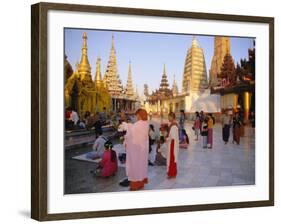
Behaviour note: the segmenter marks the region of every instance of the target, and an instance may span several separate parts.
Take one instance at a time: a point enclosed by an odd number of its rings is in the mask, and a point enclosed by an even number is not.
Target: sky
[[[102,75],[104,75],[109,57],[113,34],[117,60],[118,72],[124,87],[127,81],[129,62],[131,62],[132,75],[134,87],[137,85],[138,93],[142,95],[144,83],[148,84],[150,92],[158,88],[162,77],[164,64],[165,64],[169,83],[171,88],[175,76],[176,81],[180,90],[182,86],[182,80],[185,58],[188,50],[191,46],[192,40],[194,36],[203,50],[206,64],[207,74],[209,71],[214,50],[214,36],[191,35],[183,34],[172,34],[133,32],[127,32],[100,30],[89,30],[65,28],[65,54],[74,70],[76,62],[80,62],[82,43],[82,36],[83,32],[87,33],[88,56],[92,71],[93,79],[95,74],[96,61],[99,56],[101,59],[101,69]],[[239,62],[241,58],[248,58],[248,49],[253,47],[253,42],[254,38],[238,37],[231,37],[230,42],[231,54],[234,59],[235,63]]]

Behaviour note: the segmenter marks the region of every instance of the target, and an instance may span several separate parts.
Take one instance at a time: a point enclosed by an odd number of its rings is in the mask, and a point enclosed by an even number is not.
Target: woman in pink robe
[[[138,109],[136,112],[137,121],[133,124],[127,124],[125,139],[126,157],[126,171],[128,178],[130,182],[130,190],[141,190],[148,181],[147,176],[148,165],[149,143],[149,138],[148,134],[149,130],[149,125],[147,117],[147,112],[143,109]]]

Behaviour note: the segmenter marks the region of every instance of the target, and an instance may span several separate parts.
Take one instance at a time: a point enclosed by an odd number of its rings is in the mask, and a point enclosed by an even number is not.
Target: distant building
[[[139,100],[134,91],[132,78],[131,65],[129,65],[128,81],[127,82],[126,90],[123,89],[121,81],[118,74],[116,54],[114,43],[114,39],[112,36],[112,42],[109,59],[103,80],[102,78],[101,67],[101,60],[98,56],[96,63],[95,77],[92,79],[91,67],[88,59],[87,50],[87,34],[83,32],[82,40],[83,38],[82,50],[82,54],[80,62],[76,64],[76,70],[73,72],[72,68],[65,55],[65,68],[64,72],[65,82],[65,108],[70,107],[78,112],[78,114],[83,116],[87,112],[94,113],[104,111],[103,107],[108,111],[116,111],[127,110],[131,111],[136,109],[137,100]]]
[[[231,109],[235,111],[239,111],[241,115],[242,114],[245,121],[249,120],[249,114],[251,111],[255,111],[255,48],[248,50],[248,59],[241,59],[239,64],[235,67],[234,61],[229,51],[225,56],[221,68],[221,69],[217,76],[218,78],[218,83],[211,88],[211,92],[216,95],[219,94],[221,95],[221,109]]]
[[[146,96],[146,100],[143,104],[147,110],[151,111],[158,114],[167,113],[171,111],[178,113],[180,110],[184,110],[188,114],[203,110],[203,111],[207,112],[216,113],[220,112],[220,95],[211,95],[208,86],[208,82],[204,54],[203,50],[199,45],[196,39],[193,38],[191,47],[188,49],[185,61],[182,84],[182,90],[183,91],[179,92],[175,78],[171,90],[169,87],[166,71],[164,66],[164,71],[162,77],[159,89],[152,92],[152,95]]]
[[[80,63],[76,63],[76,70],[70,75],[69,73],[65,78],[65,85],[64,92],[65,104],[65,108],[71,107],[73,109],[77,111],[80,116],[85,114],[88,111],[93,113],[94,112],[100,111],[102,107],[110,107],[110,99],[109,94],[103,86],[101,79],[99,68],[99,59],[97,62],[97,69],[96,74],[95,81],[92,80],[91,67],[88,59],[87,50],[87,36],[84,32],[82,37],[83,41],[82,48],[82,53]],[[74,70],[69,68],[70,64],[65,57],[65,72]]]

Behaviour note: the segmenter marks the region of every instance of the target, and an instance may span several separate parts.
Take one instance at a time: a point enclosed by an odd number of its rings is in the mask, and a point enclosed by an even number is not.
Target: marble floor
[[[241,138],[240,145],[232,144],[231,140],[226,146],[222,140],[221,125],[217,123],[214,128],[214,144],[212,149],[203,149],[201,137],[198,142],[194,140],[194,134],[192,128],[192,123],[186,122],[186,130],[190,139],[190,144],[188,149],[180,149],[178,165],[178,174],[176,179],[166,179],[166,166],[149,166],[148,177],[150,182],[145,186],[144,190],[187,188],[212,187],[219,186],[247,185],[251,185],[255,184],[255,143],[254,130],[249,127],[245,127],[245,136]],[[79,161],[71,159],[72,156],[85,152],[90,151],[92,147],[88,147],[66,150],[65,165],[65,193],[83,193],[127,191],[128,187],[122,187],[118,184],[121,179],[125,177],[125,169],[121,167],[118,171],[117,175],[113,177],[104,179],[100,178],[93,178],[89,171],[94,168],[93,163]],[[154,118],[151,122],[158,131],[160,121]],[[150,155],[150,159],[152,162],[155,156],[154,150]],[[229,139],[232,140],[232,134]]]

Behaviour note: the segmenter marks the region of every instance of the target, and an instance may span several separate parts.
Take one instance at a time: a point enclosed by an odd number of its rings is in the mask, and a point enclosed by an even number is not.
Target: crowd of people
[[[135,118],[130,120],[126,117],[125,113],[121,113],[119,123],[118,131],[124,140],[123,144],[126,152],[122,159],[126,166],[126,178],[120,182],[121,186],[129,187],[130,190],[141,190],[148,182],[148,165],[166,166],[166,175],[168,179],[172,178],[176,178],[178,171],[178,160],[180,148],[187,150],[190,142],[186,129],[186,119],[184,110],[180,111],[179,119],[177,121],[175,113],[171,112],[168,115],[168,123],[161,123],[159,130],[159,134],[157,134],[154,126],[150,121],[150,115],[143,109],[138,109],[135,114]],[[114,176],[118,169],[118,157],[121,162],[121,157],[117,155],[113,148],[112,142],[102,134],[102,129],[96,130],[97,138],[93,146],[93,152],[88,153],[87,157],[93,159],[102,158],[96,170],[93,172],[95,176],[106,177]],[[202,111],[196,113],[191,127],[194,131],[195,141],[202,139],[202,146],[209,149],[213,148],[213,128],[215,124],[215,117],[210,113],[207,114]],[[233,135],[233,143],[240,144],[240,137],[244,123],[239,111],[234,113],[230,110],[224,110],[221,118],[222,130],[222,139],[225,144],[229,142],[231,127]],[[156,144],[156,152],[154,161],[149,160],[149,155]],[[254,114],[252,113],[249,120],[254,128]]]
[[[73,108],[69,107],[65,109],[65,129],[68,130],[73,130],[82,129],[89,130],[94,127],[96,131],[96,132],[100,132],[101,129],[103,125],[107,124],[108,119],[110,115],[107,115],[106,108],[104,107],[102,112],[91,113],[87,110],[82,117],[79,117],[78,113]]]

